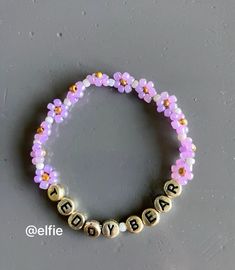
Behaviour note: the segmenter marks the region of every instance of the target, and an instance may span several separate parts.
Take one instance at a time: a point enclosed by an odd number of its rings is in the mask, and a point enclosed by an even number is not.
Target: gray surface
[[[235,120],[235,75],[235,5],[234,1],[189,1],[185,0],[171,1],[74,1],[25,1],[0,0],[0,122],[1,130],[0,153],[0,169],[1,173],[0,192],[1,203],[0,212],[0,268],[5,270],[16,269],[159,269],[164,270],[183,269],[234,269],[235,237],[234,201]],[[58,216],[55,209],[33,183],[30,162],[28,155],[33,132],[43,116],[46,104],[57,96],[63,96],[69,84],[98,69],[111,74],[115,71],[129,71],[137,78],[146,77],[155,81],[160,89],[169,89],[178,96],[180,104],[189,118],[190,132],[198,147],[195,178],[184,190],[182,197],[176,200],[172,212],[162,217],[159,227],[146,230],[138,236],[126,234],[112,241],[103,238],[93,241],[84,236],[69,229],[65,221]],[[132,96],[119,95],[108,89],[97,89],[93,88],[74,109],[70,119],[54,132],[59,136],[50,142],[51,162],[60,172],[64,182],[70,187],[71,194],[80,199],[80,208],[89,212],[91,216],[102,220],[108,217],[124,217],[148,206],[162,181],[168,177],[170,163],[174,160],[175,143],[172,138],[168,123],[156,114],[151,107],[145,106]],[[24,229],[29,224],[40,226],[53,224],[64,229],[63,237],[37,237],[30,239],[25,236]]]

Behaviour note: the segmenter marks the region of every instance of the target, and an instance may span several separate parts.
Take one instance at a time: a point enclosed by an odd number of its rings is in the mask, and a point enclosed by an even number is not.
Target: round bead
[[[128,231],[132,233],[136,233],[136,234],[141,232],[142,231],[144,226],[143,227],[143,223],[141,219],[137,216],[130,216],[126,221],[126,226]]]
[[[68,107],[70,107],[72,105],[71,101],[67,98],[65,98],[64,101],[64,105]]]
[[[73,200],[72,199],[67,197],[63,197],[59,203],[57,204],[57,208],[60,214],[64,216],[68,216],[69,215],[73,212],[75,208],[75,204]]]
[[[155,209],[151,208],[148,208],[144,210],[142,214],[142,220],[144,224],[144,225],[149,226],[153,226],[157,225],[160,219],[160,215]]]
[[[96,238],[100,235],[101,231],[101,226],[99,222],[95,220],[90,220],[92,221],[86,221],[85,225],[84,226],[84,231],[87,235],[91,237]]]
[[[172,204],[171,199],[166,196],[162,195],[157,197],[156,198],[154,202],[154,206],[158,212],[162,212],[163,213],[167,212],[172,208]]]
[[[52,117],[48,116],[45,118],[45,120],[47,123],[52,124],[54,120],[53,119]]]
[[[55,202],[61,200],[64,196],[65,192],[64,187],[60,184],[58,184],[54,183],[56,184],[51,184],[48,189],[47,192],[48,196],[50,200]]]
[[[131,87],[135,89],[138,85],[138,81],[136,80],[134,80],[131,86],[133,86]]]
[[[119,225],[119,228],[120,232],[125,232],[127,229],[126,224],[123,222],[122,221]]]
[[[37,163],[36,166],[37,169],[40,170],[44,168],[44,164],[42,163]]]
[[[113,87],[115,83],[115,80],[110,78],[108,81],[108,85],[111,87]]]
[[[90,83],[88,79],[85,79],[84,78],[83,83],[86,88],[90,86]]]
[[[84,217],[86,216],[81,213],[77,211],[74,212],[70,215],[68,219],[68,223],[71,228],[75,230],[80,230],[83,226],[85,222],[86,218]]]
[[[181,194],[182,190],[182,187],[176,180],[172,179],[168,181],[167,181],[164,186],[164,190],[166,194],[169,198],[173,198],[177,197]]]
[[[104,222],[102,226],[102,233],[105,237],[110,238],[114,238],[118,236],[120,231],[119,228],[119,224],[114,220],[108,220]]]

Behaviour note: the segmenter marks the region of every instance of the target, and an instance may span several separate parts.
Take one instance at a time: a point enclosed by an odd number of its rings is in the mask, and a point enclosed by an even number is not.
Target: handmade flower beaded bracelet
[[[106,238],[115,238],[119,233],[127,230],[132,233],[140,233],[145,226],[155,226],[159,221],[160,217],[160,213],[168,212],[172,206],[172,199],[180,195],[182,190],[182,185],[185,185],[193,178],[192,169],[195,162],[195,152],[196,148],[192,140],[188,135],[188,123],[182,111],[178,106],[176,97],[165,92],[158,94],[152,81],[146,81],[146,79],[135,80],[131,75],[126,72],[123,73],[117,72],[111,78],[107,75],[97,71],[96,73],[89,75],[82,81],[76,83],[70,87],[66,97],[63,101],[56,99],[47,105],[48,111],[47,116],[38,128],[34,137],[33,145],[31,153],[32,161],[36,168],[36,174],[34,178],[34,182],[39,184],[40,188],[46,190],[49,198],[52,201],[57,202],[57,208],[59,213],[64,216],[68,216],[68,223],[71,228],[75,230],[83,229],[88,236],[97,237],[102,233]],[[137,93],[139,98],[148,103],[154,100],[157,112],[162,113],[171,120],[171,125],[176,131],[180,145],[179,149],[180,157],[171,168],[171,179],[167,181],[164,186],[165,195],[161,195],[156,197],[153,203],[154,207],[145,209],[142,213],[141,218],[135,215],[131,216],[124,222],[119,223],[111,219],[101,223],[95,220],[87,220],[86,216],[76,209],[75,202],[65,194],[65,189],[58,181],[58,174],[53,167],[45,163],[46,154],[45,145],[51,134],[51,130],[53,123],[60,123],[66,118],[71,107],[83,97],[85,91],[90,85],[112,87],[116,88],[119,93],[129,93],[134,89]]]

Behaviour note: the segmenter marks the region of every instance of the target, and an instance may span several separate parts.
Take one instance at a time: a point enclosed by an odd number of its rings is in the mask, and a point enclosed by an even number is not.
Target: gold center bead
[[[145,86],[143,88],[143,92],[146,94],[150,93],[149,92],[148,88]]]
[[[69,90],[70,92],[75,93],[77,90],[77,88],[75,84],[73,85],[69,88]]]
[[[179,121],[180,124],[183,125],[187,125],[188,122],[187,121],[185,118],[181,118]]]
[[[44,172],[42,176],[43,181],[48,181],[50,178],[49,174]]]
[[[98,71],[100,72],[96,72],[95,75],[97,78],[102,78],[103,75],[102,72]]]
[[[170,103],[168,99],[164,100],[163,106],[164,105],[167,109],[169,107]]]
[[[186,171],[182,166],[181,169],[180,167],[178,171],[181,176],[185,176],[186,172]]]
[[[126,86],[127,85],[127,81],[123,79],[120,79],[120,83],[122,86]]]
[[[62,110],[61,107],[57,106],[57,108],[56,106],[54,110],[57,115],[59,115],[60,114]]]
[[[42,134],[44,130],[44,128],[43,127],[39,127],[36,132],[38,133],[36,134]]]

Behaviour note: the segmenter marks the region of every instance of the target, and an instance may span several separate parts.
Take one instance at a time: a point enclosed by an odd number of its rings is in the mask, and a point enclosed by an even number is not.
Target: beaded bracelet
[[[142,231],[145,226],[155,226],[159,221],[160,217],[160,213],[168,212],[172,206],[172,199],[180,195],[182,190],[182,185],[186,185],[188,181],[193,178],[192,169],[195,162],[195,154],[196,148],[191,138],[187,136],[188,132],[188,123],[182,111],[178,106],[176,97],[165,92],[158,94],[152,81],[146,81],[146,79],[135,80],[131,75],[126,72],[122,73],[116,72],[111,79],[108,75],[99,72],[89,75],[82,81],[76,83],[70,87],[66,97],[63,101],[56,99],[47,106],[48,112],[45,119],[38,128],[35,134],[31,154],[32,162],[36,169],[36,174],[34,178],[34,182],[39,184],[40,188],[46,190],[50,200],[57,203],[58,212],[62,215],[68,217],[68,223],[71,228],[75,230],[83,229],[87,235],[96,238],[102,233],[106,238],[113,238],[119,235],[120,232],[128,231],[132,233],[138,233]],[[180,154],[179,158],[171,168],[171,179],[165,182],[164,189],[165,195],[156,196],[152,208],[148,208],[143,211],[141,217],[134,215],[130,216],[125,222],[118,222],[111,219],[101,223],[95,220],[88,220],[84,214],[77,210],[75,202],[65,194],[65,189],[58,181],[58,173],[49,165],[44,163],[46,155],[45,144],[50,136],[53,123],[61,123],[68,115],[68,113],[72,107],[79,99],[83,97],[85,91],[90,85],[112,87],[116,88],[119,93],[129,93],[134,89],[137,93],[139,98],[148,103],[154,100],[157,112],[165,114],[163,115],[170,119],[172,128],[176,130],[180,144],[179,150]]]

